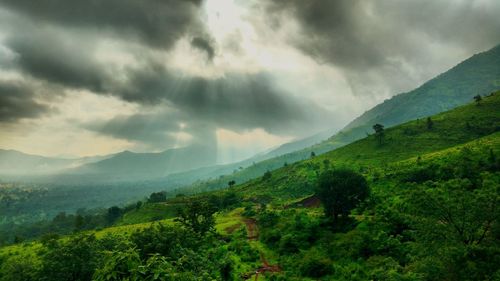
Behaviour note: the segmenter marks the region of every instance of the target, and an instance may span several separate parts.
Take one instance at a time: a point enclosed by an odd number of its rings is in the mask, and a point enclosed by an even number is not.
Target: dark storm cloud
[[[37,32],[26,34],[15,34],[8,38],[6,45],[17,55],[16,62],[18,68],[27,74],[40,79],[74,88],[82,88],[102,93],[109,77],[105,67],[99,64],[93,59],[91,54],[92,48],[91,43],[75,41],[68,37],[53,31],[41,30]]]
[[[215,54],[215,51],[212,43],[208,40],[204,38],[200,37],[196,37],[192,39],[191,44],[193,47],[205,52],[206,53],[208,58],[210,61],[214,58]]]
[[[202,123],[211,128],[223,127],[237,131],[258,128],[263,128],[269,132],[279,134],[293,134],[293,131],[313,121],[312,114],[306,114],[306,106],[297,100],[289,97],[282,91],[274,87],[274,81],[269,74],[229,74],[220,78],[190,77],[174,72],[156,61],[147,50],[139,49],[131,53],[140,63],[134,67],[128,66],[117,69],[98,60],[94,56],[95,48],[93,38],[87,34],[76,37],[64,31],[47,28],[36,29],[32,34],[27,32],[31,28],[21,27],[22,32],[8,36],[5,45],[15,54],[14,65],[26,75],[71,89],[85,89],[101,95],[112,95],[126,101],[149,107],[164,103],[189,115],[189,118],[182,117],[192,125]],[[135,124],[146,123],[145,119],[153,117],[149,115],[125,119],[119,117],[108,126],[89,126],[88,129],[119,138],[153,144],[169,139],[169,129],[163,128],[164,122],[179,122],[179,115],[168,117],[172,120],[167,121],[161,116],[156,116],[159,126],[149,126],[148,131],[136,135]],[[314,108],[316,113],[321,112],[315,105],[308,105],[307,108]],[[193,132],[194,137],[204,138],[204,134]],[[115,128],[125,128],[128,121],[131,127],[127,130],[118,130]],[[208,40],[206,45],[198,44],[207,50]],[[316,126],[306,126],[314,131]],[[148,120],[149,125],[155,122]],[[208,56],[212,55],[208,48]]]
[[[466,47],[477,47],[484,48],[484,45],[491,47],[500,42],[500,21],[497,16],[500,11],[500,5],[490,1],[490,6],[481,4],[477,1],[440,1],[433,0],[411,1],[382,0],[376,2],[364,0],[342,0],[338,1],[322,0],[303,1],[299,0],[274,0],[269,2],[269,10],[275,13],[280,11],[293,16],[301,25],[303,32],[296,43],[304,50],[312,55],[341,66],[357,69],[375,67],[388,62],[389,57],[396,55],[409,55],[418,53],[418,49],[429,47],[422,44],[411,45],[408,43],[426,43],[415,41],[422,39],[459,44]]]
[[[415,88],[414,82],[429,78],[437,74],[433,63],[448,50],[462,50],[468,54],[486,50],[500,43],[500,1],[452,1],[434,0],[410,1],[388,0],[373,1],[363,0],[341,0],[337,1],[323,0],[261,0],[266,5],[270,20],[282,24],[292,19],[298,22],[301,29],[300,35],[290,35],[292,43],[319,62],[332,64],[343,69],[345,74],[357,95],[366,90],[370,91],[366,85],[370,85],[374,88],[379,84],[388,84],[393,94],[410,86]],[[424,77],[416,77],[418,72]]]
[[[0,6],[27,16],[37,21],[51,23],[56,25],[78,27],[91,29],[97,32],[104,32],[108,31],[119,36],[134,37],[147,44],[156,48],[168,49],[181,37],[188,33],[199,34],[204,32],[198,13],[202,0],[90,0],[86,1],[76,0],[0,0]]]
[[[358,22],[363,15],[362,6],[359,0],[340,1],[316,0],[307,1],[295,0],[274,0],[269,2],[269,11],[276,15],[290,15],[300,23],[304,32],[298,38],[294,38],[297,45],[302,49],[320,60],[337,63],[342,66],[353,67],[363,67],[380,64],[384,59],[383,54],[378,50],[378,46],[372,45],[371,36],[367,36],[371,30],[365,30],[361,22]]]
[[[141,104],[143,112],[152,111],[152,113],[142,113],[130,116],[120,116],[105,122],[100,122],[81,125],[86,129],[116,138],[137,141],[151,147],[164,147],[168,143],[175,143],[176,133],[183,132],[191,135],[193,143],[215,142],[214,131],[218,128],[224,128],[239,132],[243,132],[250,129],[261,128],[273,134],[292,134],[298,130],[311,133],[318,129],[314,125],[314,119],[324,113],[318,107],[287,97],[278,89],[273,86],[272,79],[267,74],[241,75],[233,74],[225,77],[216,79],[200,78],[187,78],[174,75],[164,67],[157,64],[152,63],[145,67],[129,72],[130,80],[114,90],[113,94],[127,101]],[[156,112],[151,109],[158,106],[172,109],[166,112],[162,111]],[[305,114],[310,109],[317,114]],[[180,127],[181,122],[185,127]]]
[[[0,123],[9,122],[16,122],[20,119],[27,118],[36,118],[51,111],[50,107],[35,101],[36,94],[34,89],[30,86],[21,82],[5,81],[0,81]]]
[[[176,76],[162,66],[152,63],[146,68],[142,68],[129,73],[130,80],[121,88],[113,92],[128,101],[144,104],[154,104],[161,101],[166,102],[175,108],[203,120],[209,120],[221,126],[235,130],[242,130],[260,127],[274,133],[281,133],[290,132],[291,128],[312,120],[305,112],[312,108],[318,112],[322,111],[311,105],[302,104],[297,100],[288,96],[273,85],[272,78],[266,74],[228,74],[224,77],[213,79],[197,77],[188,78]]]
[[[101,61],[95,56],[98,40],[104,36],[99,31],[89,30],[81,31],[74,28],[96,26],[117,29],[128,26],[121,23],[119,14],[127,14],[131,6],[136,7],[139,19],[131,19],[134,28],[152,36],[156,34],[144,21],[142,13],[146,10],[153,10],[151,18],[156,28],[164,28],[166,35],[171,27],[156,20],[157,13],[168,13],[155,11],[159,3],[171,3],[176,10],[185,7],[195,8],[199,3],[180,1],[134,1],[128,0],[119,5],[115,1],[79,2],[72,6],[73,1],[32,2],[0,0],[10,9],[30,16],[30,20],[24,22],[12,16],[10,31],[6,37],[6,47],[16,54],[15,65],[26,75],[72,89],[86,89],[100,95],[112,95],[121,99],[146,107],[164,103],[189,115],[189,118],[182,117],[192,125],[202,123],[212,128],[223,127],[237,131],[259,128],[263,128],[272,133],[287,134],[313,120],[303,104],[275,87],[273,79],[269,74],[228,74],[220,78],[191,77],[174,72],[161,64],[147,47],[129,47],[126,51],[138,61],[138,65],[117,68]],[[116,137],[133,140],[134,128],[130,128],[130,136],[123,130],[115,130],[128,121],[133,125],[145,120],[147,116],[136,116],[129,120],[118,118],[112,122],[113,126],[98,128],[94,126],[90,129]],[[206,53],[209,60],[215,56],[215,51],[209,35],[201,34],[193,36],[190,42],[192,47]],[[138,136],[136,140],[154,143],[161,139],[170,130],[161,126],[151,126],[151,133]],[[110,12],[110,18],[106,18],[101,8],[96,14],[105,18],[94,19],[90,8],[99,6]],[[181,17],[176,24],[197,25],[194,13],[193,18]],[[173,21],[178,15],[165,15],[165,21]],[[179,34],[161,39],[176,40],[183,36]],[[37,25],[36,20],[51,23],[48,25]],[[170,116],[174,124],[180,116]],[[192,30],[184,28],[178,28],[185,33]],[[60,5],[58,9],[53,8],[54,3]],[[319,110],[315,105],[306,105],[312,108]],[[60,10],[68,10],[69,16]],[[117,4],[115,10],[109,6]],[[148,40],[147,45],[156,41]],[[307,126],[313,130],[315,126]],[[161,120],[162,116],[155,116]]]
[[[168,134],[170,133],[180,131],[180,125],[173,114],[163,112],[158,114],[147,114],[141,113],[130,116],[117,116],[106,122],[94,122],[82,124],[83,128],[116,138],[137,141],[155,147],[160,147],[175,141],[175,137]]]
[[[176,111],[162,111],[153,113],[138,113],[134,115],[124,116],[117,116],[105,122],[100,121],[81,124],[82,127],[88,130],[94,131],[100,134],[110,136],[114,138],[138,142],[148,149],[164,149],[181,144],[186,145],[185,140],[179,140],[178,133],[183,133],[193,138],[187,143],[192,144],[201,144],[208,146],[216,147],[216,139],[215,132],[216,128],[213,123],[208,122],[196,119],[196,116],[191,116],[182,112]]]
[[[215,145],[214,131],[218,128],[224,128],[239,132],[257,128],[261,128],[273,134],[292,135],[299,130],[306,134],[316,132],[315,121],[325,113],[317,106],[289,97],[273,85],[273,81],[269,74],[229,74],[224,77],[213,79],[197,77],[185,77],[176,75],[163,66],[150,61],[144,66],[127,72],[128,79],[126,83],[110,86],[112,94],[124,100],[141,105],[141,113],[130,116],[120,116],[104,122],[82,124],[83,128],[116,138],[139,142],[149,147],[166,148],[166,144],[176,143],[176,133],[183,132],[188,134],[193,138],[192,143],[204,143],[211,142]],[[158,106],[171,110],[156,112]],[[180,127],[181,122],[185,127]]]

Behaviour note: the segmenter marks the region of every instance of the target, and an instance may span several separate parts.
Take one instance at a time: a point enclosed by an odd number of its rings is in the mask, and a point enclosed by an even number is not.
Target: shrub
[[[300,271],[302,275],[314,278],[319,278],[332,273],[333,272],[332,261],[327,257],[326,257],[316,250],[312,250],[305,255],[301,261],[300,266]]]

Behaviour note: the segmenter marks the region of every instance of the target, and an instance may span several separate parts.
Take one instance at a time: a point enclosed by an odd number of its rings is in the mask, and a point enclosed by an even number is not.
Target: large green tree
[[[369,193],[369,187],[364,177],[356,172],[346,169],[339,169],[326,171],[320,175],[316,189],[316,194],[320,199],[324,207],[325,215],[329,217],[332,216],[336,222],[340,214],[345,218],[350,214],[351,210],[368,197]]]
[[[215,206],[204,200],[194,200],[187,203],[185,207],[179,210],[179,216],[176,220],[181,223],[181,224],[197,233],[201,234],[205,234],[206,232],[213,231],[215,224],[214,215],[217,210]]]

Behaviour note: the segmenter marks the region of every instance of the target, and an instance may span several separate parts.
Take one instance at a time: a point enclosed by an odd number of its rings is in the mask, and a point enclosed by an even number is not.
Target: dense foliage
[[[326,171],[321,174],[318,180],[316,191],[317,194],[323,204],[326,217],[331,215],[336,222],[340,214],[343,218],[347,218],[351,211],[353,209],[360,203],[368,197],[369,193],[369,188],[365,179],[360,175],[350,170],[344,169],[340,169],[338,170]]]
[[[220,279],[221,274],[231,270],[231,262],[228,258],[232,253],[222,246],[225,242],[219,240],[214,236],[200,236],[189,229],[158,224],[136,232],[129,236],[115,235],[98,239],[93,235],[76,235],[64,240],[47,240],[39,250],[27,259],[8,258],[2,263],[0,280],[48,280],[52,281],[75,280],[207,280]]]

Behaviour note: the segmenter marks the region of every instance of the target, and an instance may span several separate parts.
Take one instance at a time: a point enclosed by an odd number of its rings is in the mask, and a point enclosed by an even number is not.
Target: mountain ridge
[[[423,107],[436,101],[431,98],[442,95],[441,106],[444,101],[449,101],[448,109],[463,105],[471,101],[476,94],[485,95],[500,89],[500,44],[491,49],[472,56],[453,67],[447,71],[426,82],[414,90],[396,95],[391,100],[397,101],[406,99],[411,100],[416,95],[431,96],[421,101],[417,100],[417,103],[409,107],[391,102],[390,107],[397,107],[399,111],[409,111],[404,115],[391,122],[386,119],[369,119],[362,125],[358,125],[364,118],[360,117],[372,115],[375,110],[380,111],[388,108],[387,101],[381,103],[359,116],[334,135],[324,141],[306,148],[265,160],[240,171],[225,176],[221,179],[212,181],[211,187],[224,185],[222,180],[226,182],[233,180],[240,183],[260,176],[268,170],[273,170],[288,164],[309,158],[313,154],[320,155],[358,140],[372,133],[372,126],[376,123],[382,123],[386,128],[409,121],[445,111],[444,107],[436,108],[431,111],[421,111]],[[461,96],[460,100],[454,100],[455,95]],[[421,110],[415,108],[417,105]],[[467,79],[462,78],[467,75]]]

